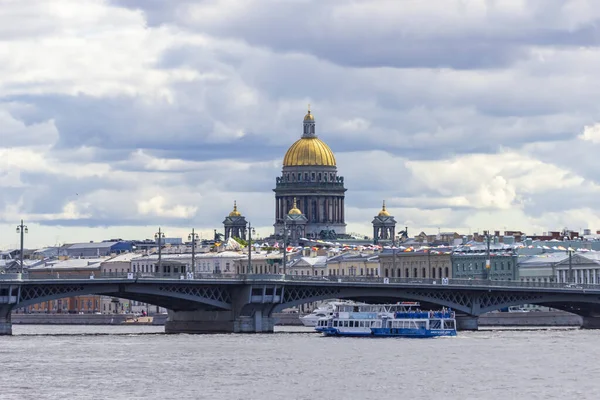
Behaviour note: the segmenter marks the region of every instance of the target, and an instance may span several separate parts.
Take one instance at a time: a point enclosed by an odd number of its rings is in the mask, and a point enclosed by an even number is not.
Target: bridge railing
[[[170,273],[144,273],[112,272],[98,273],[100,272],[88,273],[77,273],[61,272],[57,272],[26,274],[22,275],[23,280],[80,280],[84,279],[97,280],[113,280],[118,279],[128,280],[151,279],[190,280],[188,279],[201,280],[242,280],[248,275],[226,274],[202,273],[186,273],[182,274]]]
[[[19,280],[80,280],[84,279],[107,280],[154,280],[158,279],[181,280],[226,281],[235,281],[246,282],[250,281],[299,282],[314,283],[318,282],[332,284],[365,283],[399,285],[425,285],[489,287],[546,288],[569,289],[579,290],[584,289],[600,289],[600,284],[510,281],[475,279],[462,279],[444,278],[440,279],[420,278],[388,278],[376,276],[342,276],[332,275],[322,276],[300,275],[264,274],[194,273],[147,273],[115,272],[73,273],[59,271],[46,273],[24,273]]]
[[[456,286],[477,286],[535,288],[583,289],[600,289],[600,284],[563,283],[551,282],[536,282],[514,281],[476,279],[462,279],[444,278],[440,279],[420,278],[389,278],[374,276],[343,276],[331,275],[327,276],[293,275],[286,275],[284,279],[288,281],[309,282],[366,283],[393,284],[405,284],[414,285],[418,284],[429,285]]]

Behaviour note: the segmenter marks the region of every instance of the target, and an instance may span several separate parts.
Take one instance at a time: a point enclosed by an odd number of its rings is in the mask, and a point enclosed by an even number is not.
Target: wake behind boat
[[[438,311],[422,311],[418,309],[420,303],[400,303],[398,304],[366,305],[336,305],[334,310],[333,315],[320,318],[315,329],[327,336],[360,336],[383,337],[416,337],[425,338],[443,336],[456,336],[456,324],[454,312],[445,309]]]

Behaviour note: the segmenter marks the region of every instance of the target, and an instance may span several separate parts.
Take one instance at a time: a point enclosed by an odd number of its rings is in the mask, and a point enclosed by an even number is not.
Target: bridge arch
[[[433,296],[425,292],[415,290],[399,288],[386,288],[378,287],[374,288],[354,287],[340,287],[336,288],[316,287],[310,287],[287,287],[284,296],[283,301],[272,308],[271,313],[279,312],[284,309],[312,302],[334,299],[339,299],[361,301],[377,303],[405,301],[416,301],[433,304],[443,307],[448,307],[469,314],[472,312],[472,305],[470,304],[468,296],[461,296],[451,292],[447,292],[447,296]]]
[[[201,309],[206,307],[223,310],[231,310],[231,296],[227,288],[223,288],[211,286],[192,285],[161,283],[154,284],[118,283],[99,283],[39,284],[28,284],[21,287],[19,295],[19,299],[14,308],[27,307],[38,303],[71,297],[86,295],[102,295],[144,302],[166,308],[176,310],[180,309],[185,310]]]

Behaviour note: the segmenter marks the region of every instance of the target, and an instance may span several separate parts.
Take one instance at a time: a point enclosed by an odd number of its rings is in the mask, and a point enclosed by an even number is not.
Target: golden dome
[[[310,108],[304,118],[305,123],[307,121],[314,121],[314,117],[311,113],[310,110]]]
[[[333,153],[327,144],[316,137],[303,137],[297,141],[290,147],[285,155],[283,162],[283,166],[336,166],[336,161]]]
[[[379,213],[378,216],[390,216],[390,213],[386,210],[385,201],[383,201],[383,204],[382,209]]]
[[[301,210],[297,209],[296,198],[294,198],[293,201],[293,207],[289,210],[288,215],[300,215],[302,214]]]
[[[240,217],[241,215],[241,213],[237,210],[237,206],[236,201],[234,201],[234,205],[233,212],[232,210],[229,214],[230,217]]]

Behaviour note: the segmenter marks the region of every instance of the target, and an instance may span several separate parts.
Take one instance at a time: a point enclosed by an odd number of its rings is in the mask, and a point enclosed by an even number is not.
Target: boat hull
[[[341,331],[335,328],[327,327],[323,328],[317,328],[316,330],[322,333],[326,336],[351,337],[395,337],[418,338],[424,338],[443,337],[456,336],[456,331],[449,329],[432,330],[424,329],[401,329],[379,328],[371,328],[370,332],[361,332],[351,331],[347,332]]]

